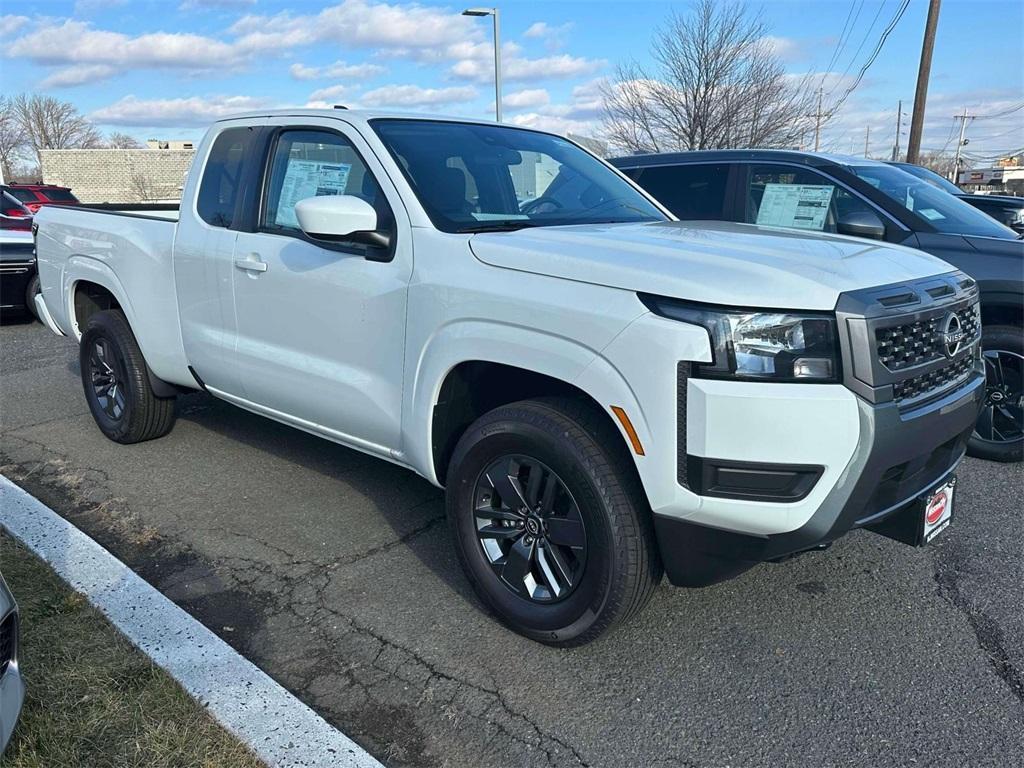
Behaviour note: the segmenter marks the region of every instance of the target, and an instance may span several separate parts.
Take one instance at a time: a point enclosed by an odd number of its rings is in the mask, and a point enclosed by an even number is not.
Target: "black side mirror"
[[[865,210],[847,212],[841,215],[837,222],[837,233],[858,237],[883,240],[885,236],[885,227],[880,217],[872,211]]]

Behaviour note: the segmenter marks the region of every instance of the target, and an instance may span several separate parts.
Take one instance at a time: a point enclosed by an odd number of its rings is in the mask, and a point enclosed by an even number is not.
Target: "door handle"
[[[267,263],[260,260],[257,254],[252,254],[253,258],[237,259],[234,260],[235,267],[240,269],[253,272],[266,272],[268,268]]]

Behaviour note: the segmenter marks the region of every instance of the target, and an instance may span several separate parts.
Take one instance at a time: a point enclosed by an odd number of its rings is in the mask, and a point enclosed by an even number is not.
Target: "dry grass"
[[[22,612],[19,664],[26,680],[27,694],[22,716],[7,750],[0,760],[1,768],[260,768],[262,764],[239,742],[221,728],[171,678],[134,647],[82,597],[66,587],[46,565],[7,536],[0,534],[0,566]]]

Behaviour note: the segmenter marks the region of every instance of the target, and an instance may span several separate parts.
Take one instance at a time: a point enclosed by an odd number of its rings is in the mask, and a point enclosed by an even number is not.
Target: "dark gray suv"
[[[792,151],[766,150],[719,150],[622,157],[609,161],[640,184],[682,220],[724,220],[763,226],[825,231],[895,243],[923,250],[944,260],[975,278],[981,290],[983,334],[982,347],[986,365],[986,401],[970,444],[970,454],[999,461],[1020,461],[1024,450],[1024,242],[1016,232],[954,196],[894,166],[865,159]]]

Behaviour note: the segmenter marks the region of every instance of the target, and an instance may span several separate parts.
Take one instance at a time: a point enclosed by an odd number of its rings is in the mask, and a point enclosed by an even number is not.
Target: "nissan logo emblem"
[[[943,320],[940,336],[941,342],[944,346],[945,355],[949,358],[954,357],[960,349],[963,340],[965,335],[958,315],[954,312],[950,312]]]

